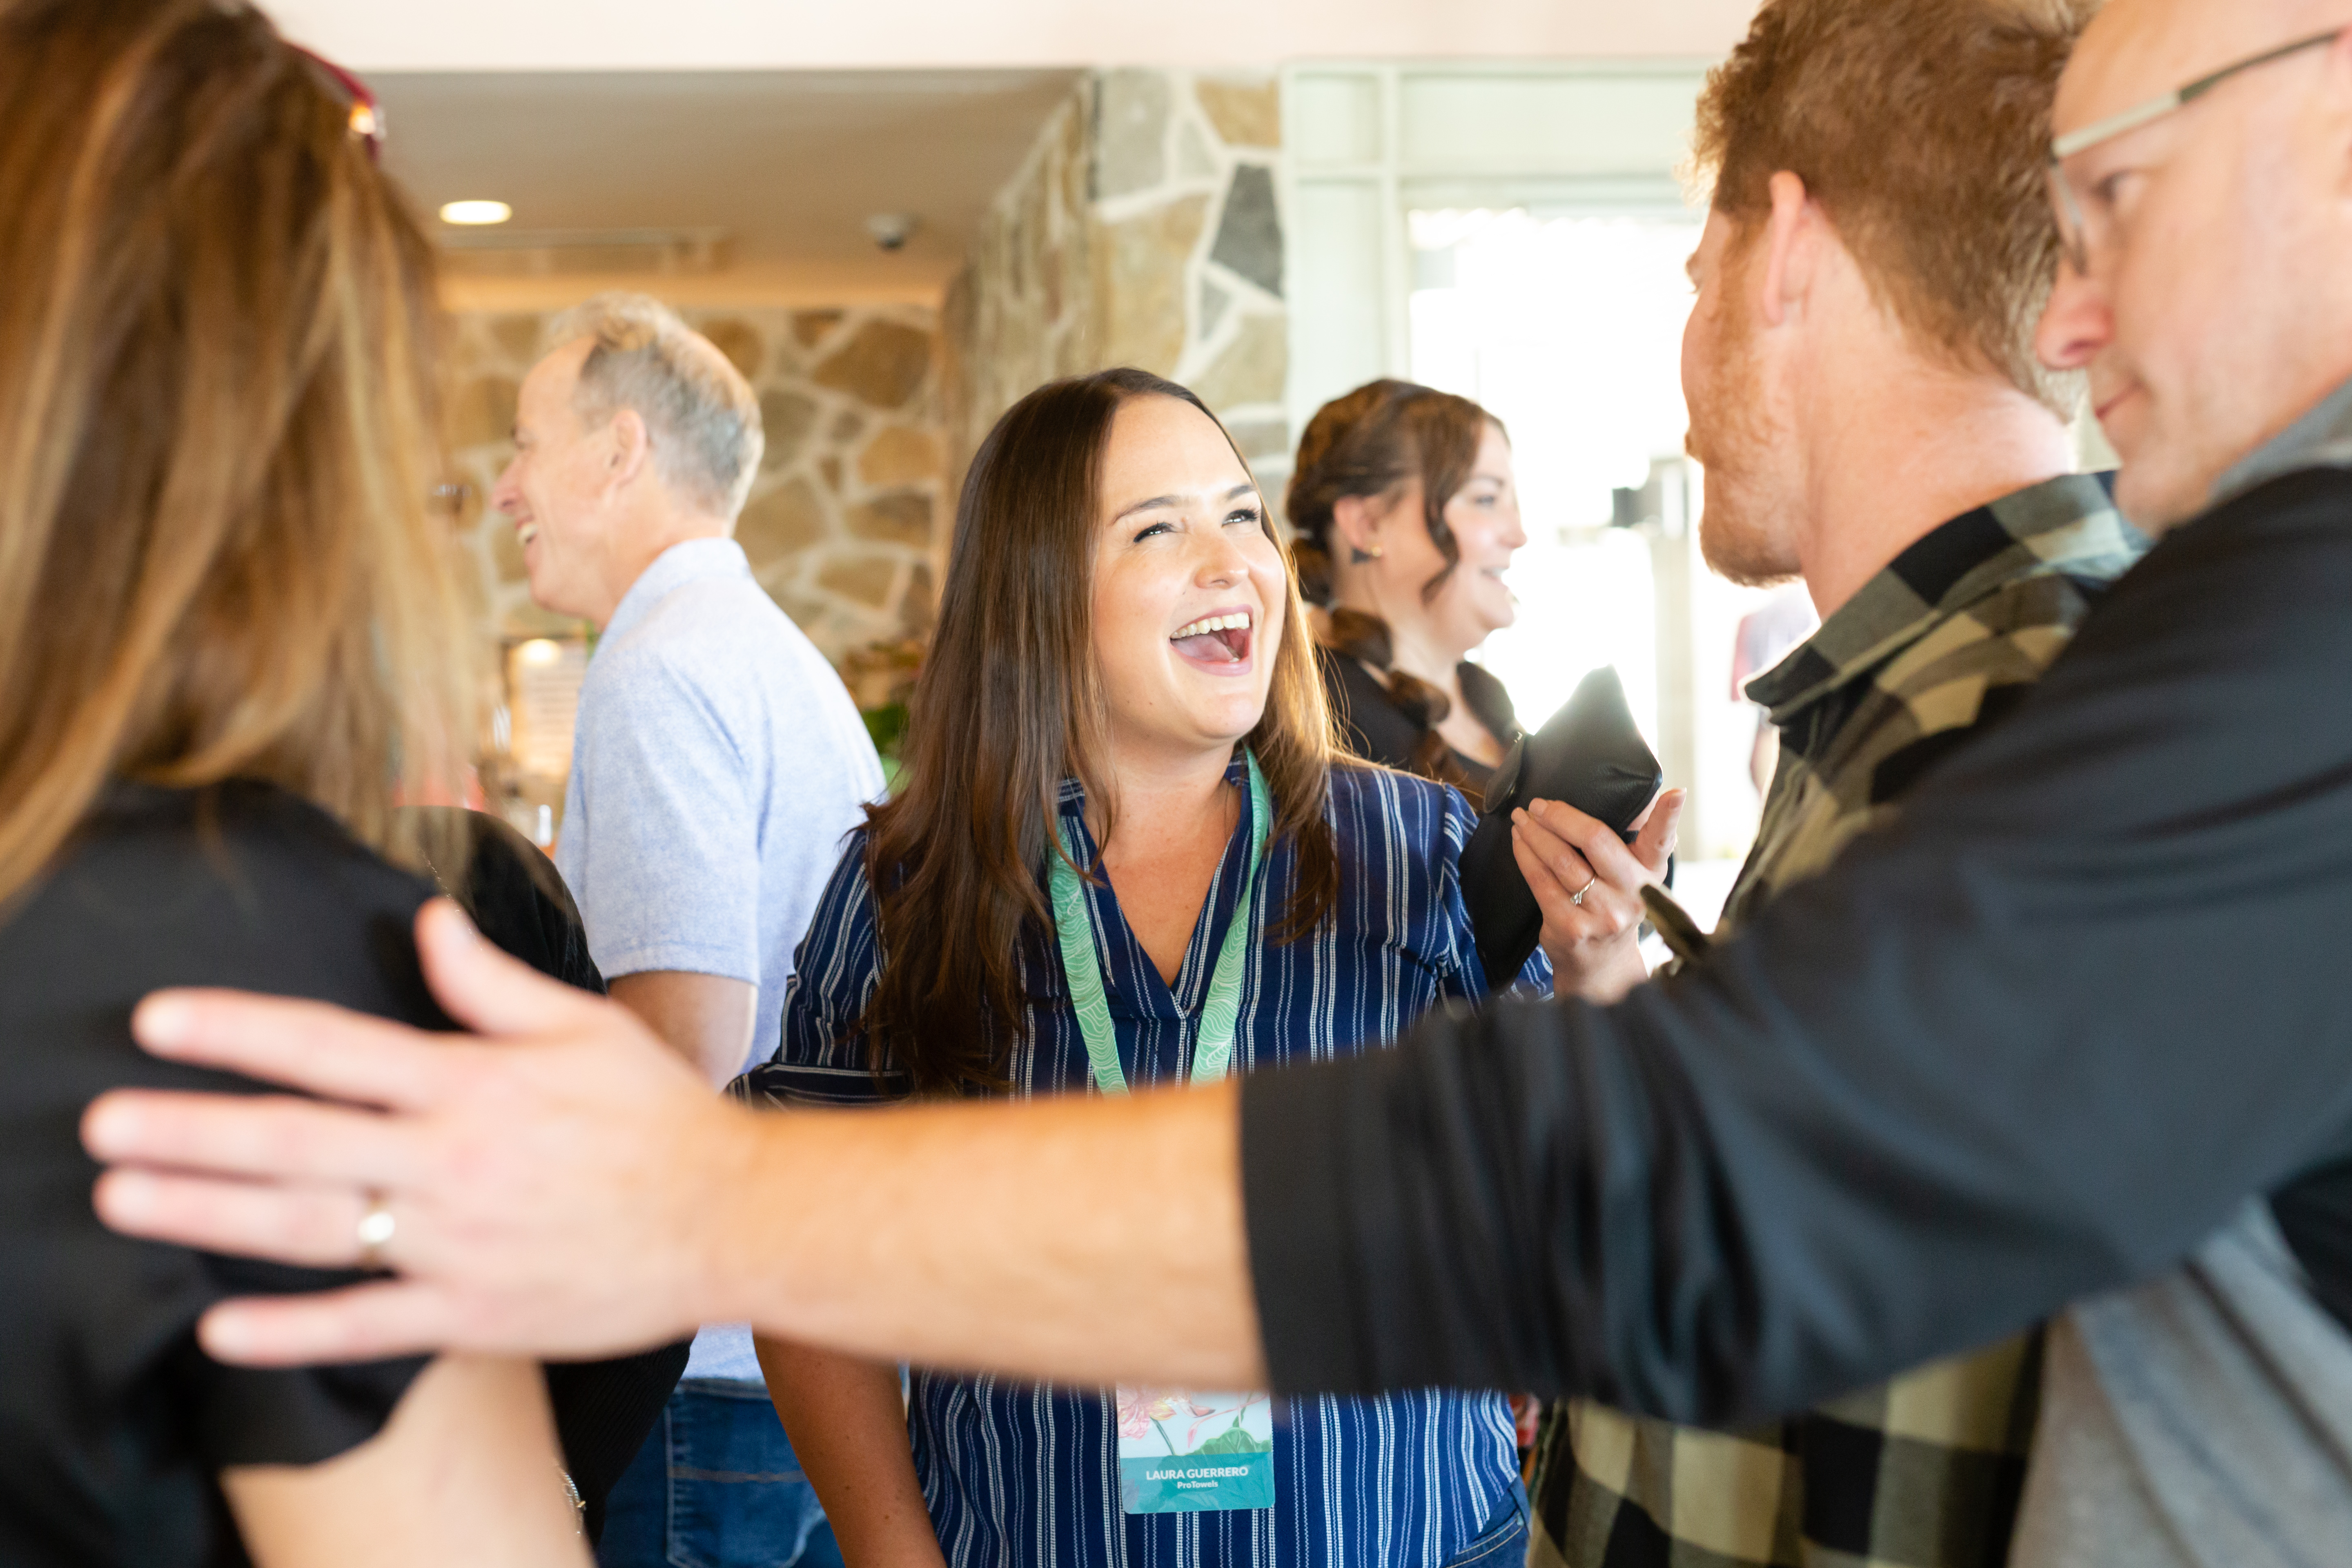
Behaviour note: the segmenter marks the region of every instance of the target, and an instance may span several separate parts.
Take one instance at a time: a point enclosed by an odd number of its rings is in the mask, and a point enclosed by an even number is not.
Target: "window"
[[[1754,835],[1760,800],[1750,776],[1759,716],[1732,689],[1739,622],[1770,596],[1717,580],[1697,558],[1702,477],[1681,456],[1686,417],[1680,391],[1680,342],[1692,295],[1683,268],[1702,225],[1676,182],[1704,68],[1643,64],[1543,67],[1322,66],[1295,68],[1286,79],[1286,126],[1292,242],[1290,419],[1295,433],[1322,403],[1376,375],[1403,375],[1476,398],[1510,426],[1529,542],[1513,568],[1520,623],[1491,639],[1479,657],[1510,688],[1524,722],[1539,725],[1592,667],[1614,664],[1673,783],[1692,790],[1684,832],[1684,901],[1706,924]]]

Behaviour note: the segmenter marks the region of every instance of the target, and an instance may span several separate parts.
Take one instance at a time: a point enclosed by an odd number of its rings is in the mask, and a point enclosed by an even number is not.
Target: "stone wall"
[[[970,266],[950,289],[944,310],[945,406],[952,473],[959,474],[990,426],[1013,401],[1045,380],[1114,365],[1134,364],[1190,384],[1227,423],[1277,505],[1291,458],[1283,403],[1287,360],[1279,164],[1281,124],[1278,79],[1271,73],[1233,75],[1122,68],[1090,74],[1043,130],[1022,168],[992,205]]]
[[[764,587],[837,666],[867,647],[928,634],[934,600],[934,552],[944,524],[938,321],[930,310],[898,306],[850,310],[690,310],[681,313],[727,353],[759,392],[768,447],[737,534]],[[542,351],[547,315],[469,313],[457,316],[451,359],[449,426],[455,478],[467,487],[459,520],[479,569],[481,617],[499,639],[574,629],[531,605],[514,531],[485,503],[512,450],[509,435],[520,381]]]

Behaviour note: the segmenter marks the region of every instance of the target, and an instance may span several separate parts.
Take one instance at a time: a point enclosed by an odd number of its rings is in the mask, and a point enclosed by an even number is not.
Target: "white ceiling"
[[[683,302],[845,302],[885,299],[933,299],[961,264],[982,211],[1016,169],[1048,115],[1073,85],[1067,70],[434,73],[370,72],[387,115],[387,163],[429,213],[449,199],[485,197],[510,203],[515,217],[496,238],[524,243],[541,231],[724,231],[730,238],[730,264],[717,275],[665,279],[660,291]],[[605,279],[571,275],[554,278],[457,278],[452,302],[530,309],[581,297]],[[866,217],[882,212],[916,214],[921,224],[902,252],[881,254],[865,229]]]
[[[1011,174],[1077,69],[1100,64],[1260,68],[1308,58],[1715,58],[1739,38],[1757,0],[264,0],[288,34],[364,74],[385,100],[392,165],[429,208],[459,196],[504,199],[517,209],[510,232],[655,230],[732,238],[724,271],[664,278],[660,291],[682,302],[782,303],[933,299],[961,264],[981,212]],[[646,281],[641,268],[596,276],[491,277],[478,264],[450,285],[453,304],[543,309],[609,283]],[[863,224],[879,212],[913,212],[923,223],[902,253],[878,254]]]
[[[357,68],[435,70],[908,68],[1266,65],[1308,58],[1718,57],[1738,40],[1757,0],[264,0],[290,36]]]

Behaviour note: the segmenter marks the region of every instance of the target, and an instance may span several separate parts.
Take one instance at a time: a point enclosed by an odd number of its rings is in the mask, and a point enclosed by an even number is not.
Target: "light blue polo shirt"
[[[834,668],[754,581],[743,551],[730,539],[681,542],[659,555],[625,594],[596,647],[582,688],[556,865],[582,910],[592,955],[606,979],[668,969],[749,981],[759,988],[755,1029],[746,1065],[774,1054],[794,952],[864,805],[883,793],[881,767],[862,720]],[[748,1332],[738,1328],[698,1335],[688,1376],[759,1378]]]

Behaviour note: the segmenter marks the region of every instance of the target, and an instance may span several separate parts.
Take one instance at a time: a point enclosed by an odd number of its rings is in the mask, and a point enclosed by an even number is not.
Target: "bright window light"
[[[1693,300],[1684,266],[1701,232],[1696,219],[1534,216],[1519,211],[1416,211],[1410,215],[1418,284],[1409,301],[1414,379],[1477,400],[1508,426],[1528,539],[1509,575],[1523,609],[1519,624],[1489,638],[1480,660],[1508,685],[1523,722],[1535,727],[1564,702],[1589,668],[1614,662],[1643,728],[1654,738],[1660,697],[1651,553],[1644,541],[1603,526],[1611,521],[1613,488],[1643,486],[1654,458],[1680,452],[1687,422],[1679,380],[1680,340]]]
[[[444,205],[439,210],[440,218],[446,224],[460,226],[483,226],[505,223],[512,216],[512,208],[501,201],[476,199],[454,201]]]

